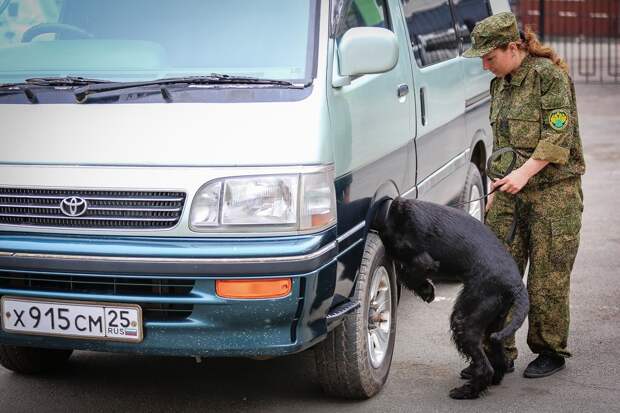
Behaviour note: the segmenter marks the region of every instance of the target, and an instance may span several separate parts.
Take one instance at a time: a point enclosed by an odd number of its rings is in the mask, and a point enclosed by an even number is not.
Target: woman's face
[[[505,51],[500,48],[497,48],[482,56],[483,68],[490,71],[497,77],[503,77],[510,73],[516,69],[516,53],[510,45]]]

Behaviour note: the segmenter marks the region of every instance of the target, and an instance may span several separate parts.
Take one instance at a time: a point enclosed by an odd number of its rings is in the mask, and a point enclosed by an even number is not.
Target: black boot
[[[523,374],[527,378],[537,378],[549,376],[565,368],[565,362],[564,358],[558,355],[550,353],[541,353],[537,358],[528,365]]]
[[[472,375],[472,369],[473,369],[472,365],[469,365],[469,366],[463,369],[460,373],[460,377],[463,379],[467,380],[471,379]],[[515,361],[512,360],[508,361],[508,365],[505,373],[509,373],[514,372],[515,368],[514,367],[514,362]]]

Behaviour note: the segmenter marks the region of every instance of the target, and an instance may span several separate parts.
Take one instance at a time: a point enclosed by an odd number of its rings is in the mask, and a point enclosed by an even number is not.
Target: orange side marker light
[[[292,282],[289,277],[284,279],[267,279],[249,280],[245,279],[223,280],[216,280],[216,291],[217,295],[224,298],[239,299],[256,299],[279,298],[289,295],[292,289]]]

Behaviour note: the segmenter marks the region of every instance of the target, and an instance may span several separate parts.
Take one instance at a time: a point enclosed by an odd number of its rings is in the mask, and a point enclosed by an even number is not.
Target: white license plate
[[[94,339],[116,341],[139,342],[143,341],[142,311],[138,305],[81,302],[52,300],[37,300],[9,297],[1,298],[2,328],[5,332],[36,335],[59,336],[65,336],[75,338]]]

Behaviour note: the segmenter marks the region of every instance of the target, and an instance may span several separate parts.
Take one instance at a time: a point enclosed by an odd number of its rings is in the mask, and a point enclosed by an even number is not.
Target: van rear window
[[[403,8],[413,49],[417,63],[421,67],[430,65],[453,58],[458,55],[459,47],[449,0],[426,0],[424,1],[404,1]]]
[[[471,46],[471,33],[476,23],[491,15],[490,14],[490,6],[488,0],[453,0],[455,14],[457,25],[457,29],[461,38],[463,49],[461,50],[468,50]]]

